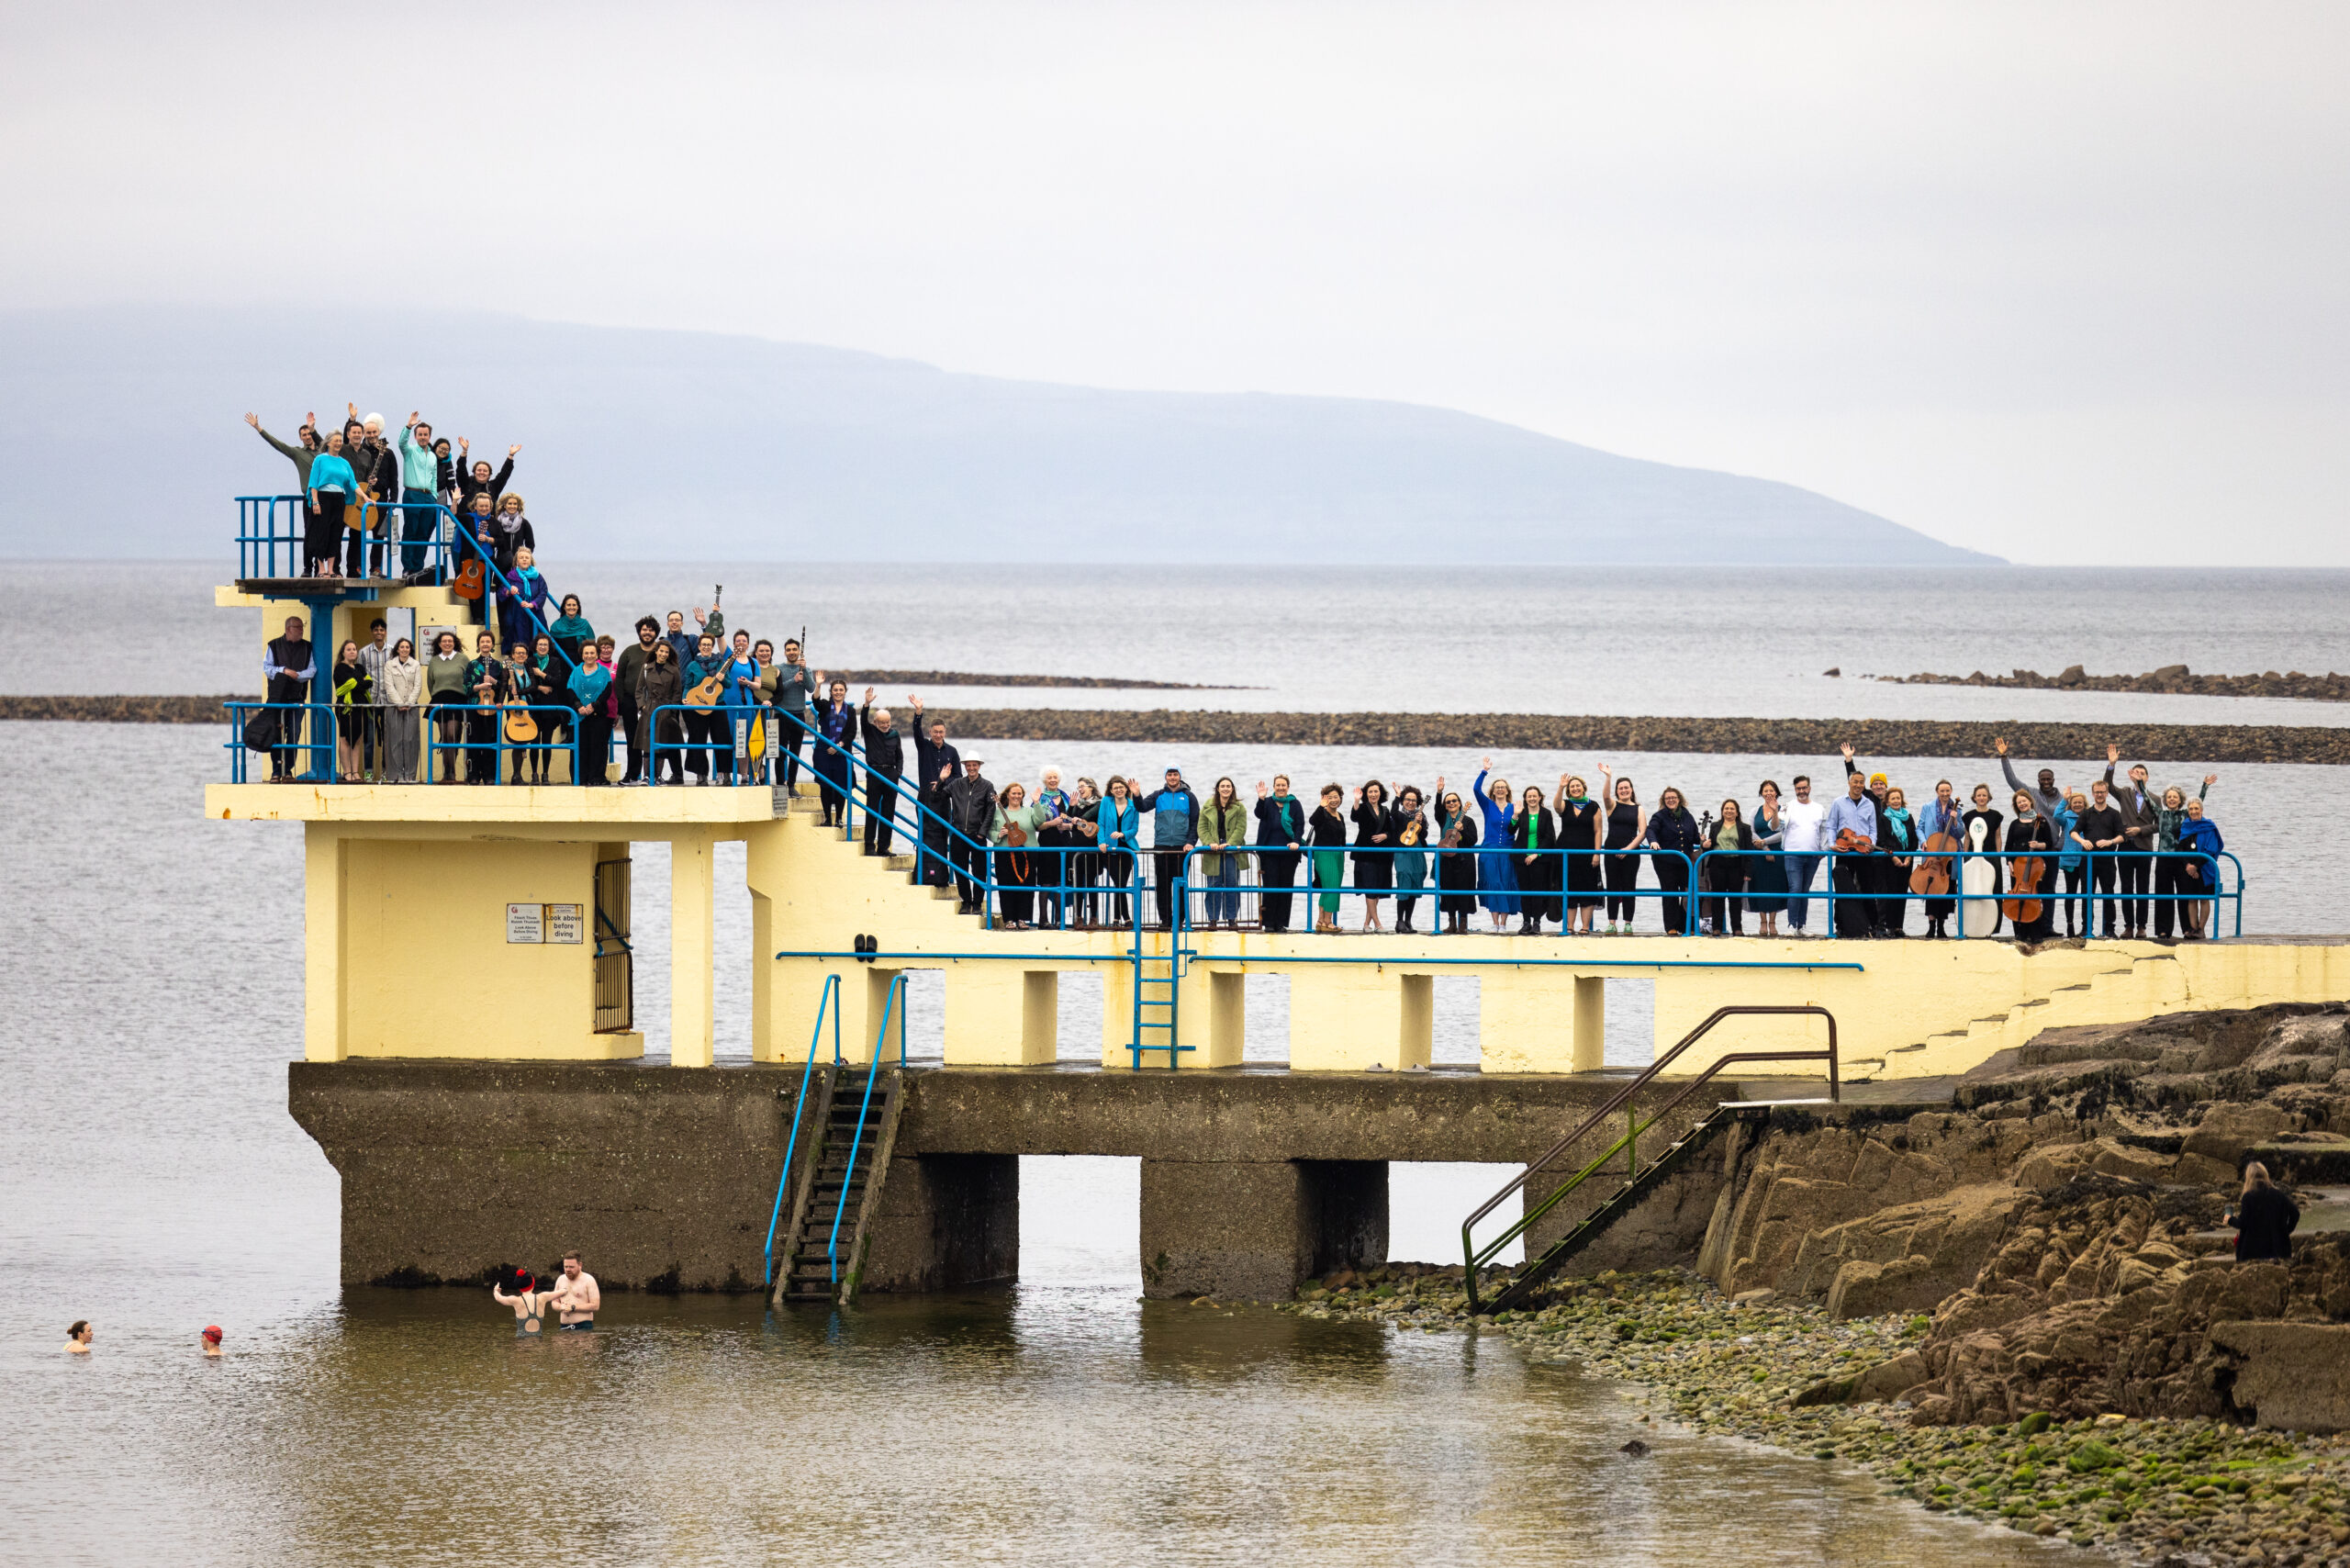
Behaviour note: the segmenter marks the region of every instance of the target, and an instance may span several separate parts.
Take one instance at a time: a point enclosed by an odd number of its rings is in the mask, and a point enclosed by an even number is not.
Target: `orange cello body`
[[[1953,860],[1945,857],[1919,860],[1909,878],[1910,890],[1914,893],[1930,898],[1946,897],[1951,890]],[[1956,836],[1946,833],[1938,833],[1928,836],[1922,846],[1923,851],[1944,857],[1954,854],[1963,847]]]
[[[2042,911],[2042,900],[2031,896],[2039,892],[2047,875],[2047,861],[2038,857],[2025,857],[2013,862],[2009,868],[2009,896],[2002,900],[2001,908],[2011,924],[2025,924],[2039,921]]]

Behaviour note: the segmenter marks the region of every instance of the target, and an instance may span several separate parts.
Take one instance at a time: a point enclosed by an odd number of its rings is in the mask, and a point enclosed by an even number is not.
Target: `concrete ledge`
[[[2350,1428],[2350,1325],[2292,1321],[2240,1320],[2210,1325],[2210,1343],[2240,1358],[2232,1391],[2235,1404],[2255,1409],[2259,1427],[2328,1433]]]

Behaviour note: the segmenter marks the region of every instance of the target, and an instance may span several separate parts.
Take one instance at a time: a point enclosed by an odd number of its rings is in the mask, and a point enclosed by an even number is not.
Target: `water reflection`
[[[1136,1301],[1125,1290],[1025,1288],[1015,1292],[771,1313],[746,1300],[610,1296],[597,1333],[517,1340],[487,1301],[465,1292],[363,1293],[173,1406],[175,1484],[109,1497],[118,1528],[201,1525],[188,1561],[474,1562],[511,1553],[583,1555],[600,1561],[1087,1563],[1322,1562],[1441,1563],[1970,1563],[2041,1560],[2038,1544],[1928,1517],[1877,1496],[1873,1483],[1818,1462],[1644,1427],[1618,1390],[1563,1366],[1527,1364],[1505,1342]],[[1616,1451],[1635,1432],[1655,1445],[1643,1460]]]

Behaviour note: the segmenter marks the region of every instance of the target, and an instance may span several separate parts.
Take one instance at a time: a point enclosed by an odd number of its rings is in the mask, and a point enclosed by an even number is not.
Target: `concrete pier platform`
[[[1379,1074],[1255,1070],[1142,1073],[1059,1063],[1054,1066],[911,1068],[864,1280],[867,1291],[943,1290],[1015,1279],[1019,1271],[1018,1156],[1109,1154],[1143,1161],[1137,1247],[1147,1294],[1283,1298],[1304,1278],[1386,1259],[1388,1161],[1523,1163],[1539,1156],[1625,1084],[1630,1072],[1504,1074],[1458,1068]],[[767,1238],[802,1076],[798,1069],[755,1064],[677,1073],[656,1059],[614,1062],[362,1060],[290,1064],[289,1109],[342,1176],[341,1277],[346,1284],[474,1282],[498,1268],[578,1249],[608,1286],[660,1291],[748,1291],[762,1288]],[[1655,1148],[1717,1103],[1816,1097],[1818,1080],[1718,1079],[1655,1134]],[[1852,1088],[1852,1103],[1888,1114],[1947,1103],[1946,1083],[1908,1081]],[[1664,1246],[1702,1232],[1708,1200],[1661,1194]]]

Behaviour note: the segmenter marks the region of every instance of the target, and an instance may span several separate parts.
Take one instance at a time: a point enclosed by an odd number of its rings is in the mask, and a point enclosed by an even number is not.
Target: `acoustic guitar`
[[[484,562],[477,557],[465,560],[450,586],[452,593],[461,599],[478,600],[483,597],[486,574]]]
[[[686,704],[698,707],[720,706],[725,697],[729,681],[729,667],[723,666],[694,686],[686,693],[683,700]],[[712,611],[719,610],[722,588],[721,584],[713,587]],[[713,655],[725,658],[725,650],[716,649]]]
[[[526,745],[535,742],[540,737],[540,727],[526,705],[508,704],[504,725],[505,739],[510,744]]]

